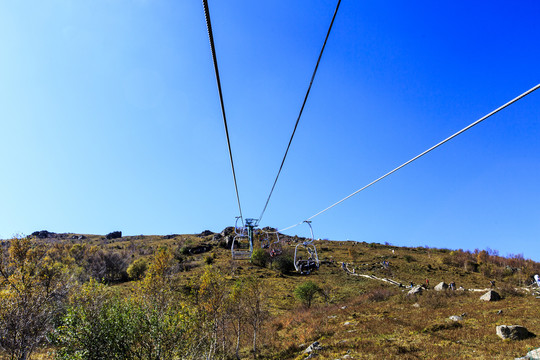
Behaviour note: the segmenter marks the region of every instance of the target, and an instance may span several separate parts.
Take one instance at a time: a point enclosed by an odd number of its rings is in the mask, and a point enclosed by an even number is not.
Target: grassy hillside
[[[223,245],[224,238],[216,240],[214,234],[199,235],[137,236],[108,239],[103,236],[69,234],[63,237],[47,238],[38,240],[78,258],[74,252],[81,247],[118,254],[128,265],[141,258],[151,261],[159,248],[168,247],[174,255],[175,269],[172,276],[177,292],[185,294],[200,287],[200,282],[210,267],[223,277],[224,292],[230,291],[237,280],[253,278],[261,283],[265,293],[264,300],[269,313],[260,329],[258,357],[265,359],[301,359],[309,356],[302,351],[317,340],[323,348],[314,352],[319,359],[505,359],[523,356],[532,349],[540,347],[540,338],[532,337],[519,341],[502,340],[495,334],[495,327],[500,324],[525,326],[529,331],[540,335],[539,300],[533,295],[532,276],[540,271],[540,264],[519,257],[505,258],[490,250],[470,252],[443,249],[394,247],[390,245],[329,241],[315,241],[321,261],[320,269],[306,276],[276,269],[277,258],[267,257],[265,266],[258,266],[247,260],[231,260],[230,249]],[[140,281],[118,276],[107,283],[110,289],[127,297],[136,295]],[[319,287],[309,308],[295,295],[295,288],[310,280]],[[478,298],[493,285],[489,281],[495,281],[495,289],[504,297],[498,302],[484,302]],[[239,354],[243,359],[252,357],[249,336],[244,334]],[[426,284],[426,279],[430,283],[420,295],[407,295],[409,283]],[[441,281],[455,283],[457,290],[437,292],[432,288]],[[291,254],[299,239],[289,238],[290,244],[283,246],[284,253]],[[49,358],[50,347],[40,353],[40,358]],[[462,321],[453,321],[448,318],[453,315],[462,315]],[[390,278],[394,283],[381,280]],[[348,271],[343,269],[344,262]]]

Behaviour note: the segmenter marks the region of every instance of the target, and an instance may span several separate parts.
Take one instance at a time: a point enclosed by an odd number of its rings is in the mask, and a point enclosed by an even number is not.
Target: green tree
[[[310,280],[309,280],[299,285],[295,288],[294,293],[295,297],[299,299],[308,309],[311,305],[315,295],[321,291],[321,288],[316,284]]]

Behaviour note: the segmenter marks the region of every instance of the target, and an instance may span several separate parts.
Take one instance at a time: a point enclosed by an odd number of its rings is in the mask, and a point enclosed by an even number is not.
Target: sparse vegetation
[[[494,333],[495,325],[504,323],[521,324],[534,333],[540,333],[540,320],[536,317],[537,301],[525,288],[531,290],[532,275],[540,272],[540,265],[519,255],[503,257],[491,249],[470,251],[426,248],[402,248],[380,244],[322,241],[317,244],[323,262],[318,272],[305,277],[295,273],[292,258],[293,243],[284,247],[281,255],[269,257],[264,249],[256,249],[251,261],[230,261],[230,250],[193,235],[123,237],[111,239],[96,235],[59,234],[39,232],[40,237],[5,240],[0,247],[0,358],[75,359],[119,358],[126,359],[232,358],[296,359],[312,341],[319,341],[324,347],[317,353],[320,359],[342,358],[348,351],[351,357],[398,358],[516,358],[538,345],[534,338],[516,342],[500,341]],[[494,282],[503,299],[495,303],[479,301],[480,292],[461,290],[437,292],[429,289],[416,296],[405,296],[408,290],[378,279],[389,279],[404,285],[429,283],[433,286],[442,281],[456,283],[456,287],[486,289]],[[346,261],[357,276],[349,275],[340,267]],[[461,322],[452,322],[448,316],[465,314]]]

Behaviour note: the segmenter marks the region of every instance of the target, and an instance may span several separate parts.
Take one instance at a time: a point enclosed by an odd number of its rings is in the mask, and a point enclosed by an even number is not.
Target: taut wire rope
[[[228,149],[232,172],[240,216],[243,225],[244,220],[243,219],[241,206],[237,182],[235,171],[233,158],[229,135],[224,103],[220,79],[218,66],[214,42],[209,9],[207,0],[203,0],[203,4],[207,28],[211,50],[213,62],[217,84],[221,107],[221,110],[224,123],[225,130]]]
[[[259,222],[261,221],[269,202],[272,195],[281,172],[284,165],[285,160],[289,151],[291,144],[301,117],[306,103],[321,59],[328,39],[335,19],[340,5],[341,0],[338,0],[333,16],[322,47],[307,90],[291,136],[284,155],[282,161],[275,179],[265,204],[263,209],[259,217]]]
[[[440,146],[466,131],[483,121],[500,111],[540,88],[540,84],[537,85],[518,96],[479,119],[457,132],[433,146],[411,159],[387,173],[366,185],[340,200],[306,219],[308,221],[318,216],[334,207],[355,195],[390,175],[430,152]],[[282,229],[281,228],[280,232],[291,229],[302,224],[304,221],[301,222]]]

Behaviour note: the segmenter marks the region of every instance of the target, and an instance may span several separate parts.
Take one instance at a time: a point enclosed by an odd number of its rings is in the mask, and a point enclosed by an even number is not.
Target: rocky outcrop
[[[315,351],[322,350],[323,348],[318,341],[316,341],[309,346],[309,347],[304,350],[304,353],[310,353]]]
[[[496,327],[496,334],[504,340],[508,339],[513,340],[522,340],[534,336],[534,334],[531,334],[525,327],[518,325],[513,325],[509,326],[505,325],[500,325]]]
[[[214,234],[215,233],[209,230],[205,230],[196,236],[200,237],[204,237],[209,236]]]
[[[43,239],[55,237],[56,233],[47,231],[48,230],[40,230],[42,231],[37,231],[32,233],[31,235],[40,239]]]
[[[230,235],[234,235],[235,232],[235,228],[231,226],[232,227],[226,227],[221,233],[222,236],[225,237],[226,237]]]
[[[445,282],[441,282],[435,286],[434,289],[436,291],[442,291],[447,290],[449,286]]]
[[[122,237],[122,232],[120,231],[115,231],[106,235],[106,239],[110,240],[120,238]]]
[[[408,295],[412,295],[421,294],[423,290],[423,287],[420,285],[416,285],[406,294]]]
[[[497,292],[493,290],[490,290],[480,297],[480,300],[487,301],[497,301],[501,299],[501,297]]]
[[[189,251],[190,254],[199,254],[207,252],[211,250],[213,246],[208,244],[201,244],[201,245],[190,248]]]

